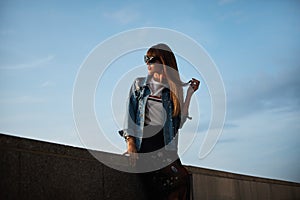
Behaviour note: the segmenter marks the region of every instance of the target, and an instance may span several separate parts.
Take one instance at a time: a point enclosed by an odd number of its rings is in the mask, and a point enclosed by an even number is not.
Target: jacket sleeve
[[[187,119],[187,117],[185,116],[181,116],[181,118],[179,128],[180,130],[182,128]]]
[[[125,116],[124,127],[123,131],[119,134],[121,135],[121,133],[123,137],[130,136],[135,136],[137,111],[138,101],[138,91],[137,80],[135,80],[130,89],[127,101],[127,108]]]
[[[187,119],[192,120],[192,117],[185,115],[181,115],[181,117],[179,129],[181,129],[187,120]]]

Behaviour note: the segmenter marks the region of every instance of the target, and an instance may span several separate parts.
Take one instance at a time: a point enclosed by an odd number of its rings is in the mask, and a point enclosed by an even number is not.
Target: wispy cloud
[[[55,86],[55,83],[51,81],[47,81],[43,82],[40,86],[40,88],[43,88]]]
[[[219,0],[218,2],[218,6],[219,4],[220,6],[230,4],[234,2],[236,0]]]
[[[248,20],[248,16],[246,15],[244,11],[240,10],[233,10],[235,11],[226,12],[219,15],[218,19],[223,22],[224,21],[231,21],[237,24],[240,24],[247,21]]]
[[[111,12],[106,12],[102,15],[107,19],[115,21],[123,25],[128,24],[134,21],[139,18],[139,13],[135,10],[134,9],[125,7],[119,10]]]
[[[244,80],[239,83],[231,88],[227,90],[228,104],[228,116],[232,119],[234,119],[252,114],[258,112],[269,110],[270,111],[283,111],[287,112],[300,109],[300,80],[297,75],[300,73],[300,67],[289,70],[287,69],[278,72],[274,75],[266,74],[261,74],[258,76],[248,80]]]
[[[27,69],[39,67],[43,67],[45,65],[49,63],[53,60],[54,60],[54,56],[53,55],[49,55],[49,56],[42,58],[34,60],[28,63],[24,63],[13,65],[0,66],[0,69],[5,70],[14,70]]]
[[[25,95],[23,96],[14,97],[8,98],[9,97],[5,98],[1,98],[0,101],[0,102],[3,106],[3,104],[28,104],[43,103],[45,100],[41,98],[32,96]]]

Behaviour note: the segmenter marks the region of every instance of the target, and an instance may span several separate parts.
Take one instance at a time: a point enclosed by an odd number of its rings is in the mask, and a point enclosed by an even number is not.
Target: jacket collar
[[[142,85],[143,86],[144,86],[148,85],[153,76],[151,75],[147,75],[147,76],[144,81]]]

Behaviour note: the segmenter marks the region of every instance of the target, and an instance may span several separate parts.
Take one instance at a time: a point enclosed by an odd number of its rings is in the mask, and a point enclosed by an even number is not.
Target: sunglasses
[[[156,62],[156,61],[160,61],[159,57],[150,57],[146,55],[144,57],[144,62],[148,64],[152,64]]]

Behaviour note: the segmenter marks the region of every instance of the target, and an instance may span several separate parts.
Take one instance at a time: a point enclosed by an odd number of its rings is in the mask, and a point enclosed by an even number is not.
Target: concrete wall
[[[193,177],[193,181],[194,199],[209,200],[214,199],[231,200],[235,199],[240,200],[285,200],[300,199],[300,184],[283,181],[262,178],[242,175],[212,170],[192,167],[187,167],[192,173]]]
[[[0,134],[0,199],[99,199],[103,200],[108,199],[145,199],[143,185],[140,184],[139,177],[135,174],[121,172],[110,168],[104,165],[92,156],[88,151],[84,149],[21,138]],[[300,199],[300,184],[240,175],[212,170],[187,166],[192,175],[193,191],[194,199],[260,199],[264,200],[283,199]],[[98,152],[99,154],[104,155],[113,162],[118,162],[124,164],[125,157],[123,156]]]

